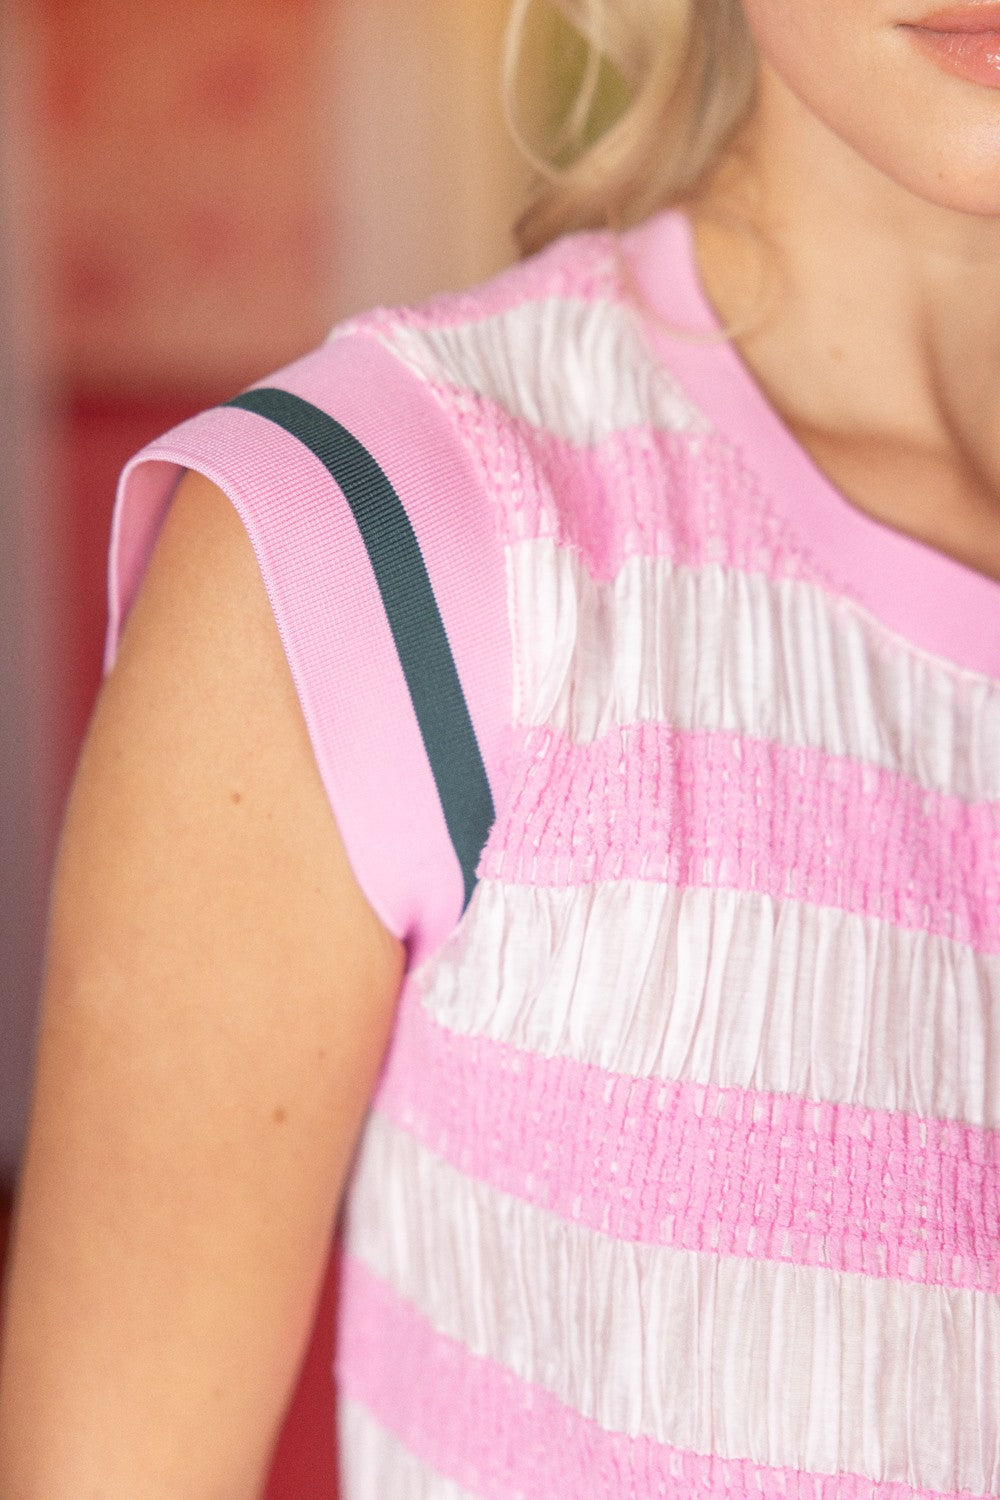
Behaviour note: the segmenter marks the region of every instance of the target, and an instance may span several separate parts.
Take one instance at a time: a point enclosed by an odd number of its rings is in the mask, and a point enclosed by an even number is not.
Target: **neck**
[[[1000,571],[1000,525],[1000,222],[927,202],[890,179],[835,136],[764,70],[756,108],[727,157],[690,206],[705,288],[745,359],[788,424],[840,486],[865,509],[992,574]],[[912,512],[903,493],[893,499],[889,453],[909,454],[907,474],[922,457],[940,470],[935,489]],[[890,479],[866,480],[866,466]]]

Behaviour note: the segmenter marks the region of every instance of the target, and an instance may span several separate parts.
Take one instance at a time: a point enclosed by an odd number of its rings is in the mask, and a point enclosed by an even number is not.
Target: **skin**
[[[249,541],[227,500],[201,477],[188,476],[178,493],[89,733],[69,807],[55,884],[37,1090],[15,1239],[0,1412],[0,1494],[7,1500],[244,1499],[260,1491],[276,1429],[306,1340],[344,1176],[390,1028],[402,967],[402,950],[377,921],[354,881],[335,828]]]
[[[1000,578],[1000,93],[944,73],[915,47],[904,26],[930,7],[901,0],[746,0],[745,9],[759,55],[756,107],[717,171],[691,206],[703,281],[724,322],[741,330],[735,339],[743,357],[789,427],[847,498],[866,512],[993,577]]]
[[[250,546],[226,499],[205,481],[189,475],[179,491],[90,732],[69,810],[56,877],[37,1094],[17,1229],[0,1396],[0,1496],[21,1500],[245,1500],[257,1493],[306,1336],[341,1186],[391,1025],[403,957],[358,890],[332,820]],[[761,60],[757,106],[726,159],[691,208],[705,286],[778,412],[855,505],[1000,578],[1000,336],[1000,95],[940,74],[898,27],[915,12],[883,0],[746,0]]]

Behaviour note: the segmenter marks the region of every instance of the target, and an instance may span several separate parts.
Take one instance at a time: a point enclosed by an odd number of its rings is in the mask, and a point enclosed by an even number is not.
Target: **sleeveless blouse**
[[[496,809],[469,902],[371,566],[342,495],[314,455],[255,412],[229,406],[196,418],[138,455],[124,476],[113,547],[110,654],[181,467],[199,468],[230,494],[254,542],[327,790],[357,876],[381,919],[408,943],[409,965],[390,1048],[360,1142],[343,1218],[337,1369],[343,1500],[539,1500],[626,1497],[882,1500],[1000,1496],[1000,585],[866,517],[838,494],[784,429],[717,326],[698,283],[687,222],[667,213],[625,236],[575,235],[481,289],[415,309],[371,312],[269,382],[337,419],[372,453],[403,503],[439,606]]]

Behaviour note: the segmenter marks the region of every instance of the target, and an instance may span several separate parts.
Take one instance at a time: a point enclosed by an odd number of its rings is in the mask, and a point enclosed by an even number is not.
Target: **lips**
[[[986,33],[1000,34],[1000,4],[968,4],[943,8],[908,24],[910,28],[931,32],[936,34],[975,35]]]
[[[944,71],[968,82],[1000,91],[1000,4],[988,3],[953,6],[929,13],[918,20],[904,25],[904,29],[921,52]]]

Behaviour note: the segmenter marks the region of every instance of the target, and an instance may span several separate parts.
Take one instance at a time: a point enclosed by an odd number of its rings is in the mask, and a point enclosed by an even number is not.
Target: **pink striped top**
[[[469,907],[369,565],[344,500],[313,455],[254,412],[223,407],[167,435],[126,470],[114,536],[110,653],[181,465],[203,470],[232,496],[256,548],[328,791],[359,880],[412,955],[390,1052],[364,1132],[346,1207],[338,1354],[344,1497],[437,1500],[639,1496],[867,1500],[1000,1495],[1000,586],[855,511],[791,439],[716,326],[698,283],[687,222],[672,213],[623,238],[575,236],[482,289],[416,310],[372,313],[269,382],[330,412],[370,449],[400,495],[428,566],[497,809]]]

